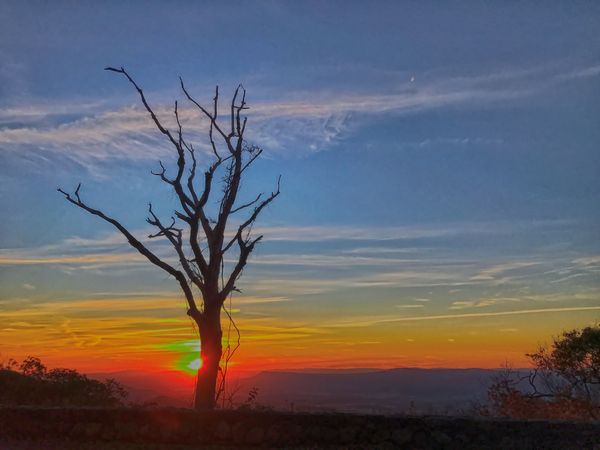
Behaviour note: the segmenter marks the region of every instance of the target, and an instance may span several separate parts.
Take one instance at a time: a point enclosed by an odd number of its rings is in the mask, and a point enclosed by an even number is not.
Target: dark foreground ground
[[[311,449],[320,450],[342,450],[352,448],[347,446],[290,446],[264,447],[237,445],[233,446],[217,445],[206,445],[200,444],[190,445],[156,444],[143,444],[111,442],[68,442],[58,439],[41,442],[33,440],[28,441],[7,439],[5,440],[0,439],[0,449],[5,450],[112,450],[215,450],[247,450],[265,448],[281,448],[295,450],[307,450]]]
[[[310,414],[245,411],[222,411],[203,413],[179,409],[107,409],[21,408],[0,408],[0,450],[42,450],[99,449],[138,450],[239,449],[264,448],[289,449],[453,449],[459,450],[510,449],[555,449],[600,450],[600,424],[561,422],[490,420],[442,417],[399,417],[333,414]]]

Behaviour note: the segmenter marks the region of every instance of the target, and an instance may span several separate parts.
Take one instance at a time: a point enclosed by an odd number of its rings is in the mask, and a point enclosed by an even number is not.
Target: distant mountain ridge
[[[242,380],[240,392],[246,392],[255,387],[258,391],[257,403],[278,409],[319,411],[328,410],[345,412],[378,413],[392,414],[397,413],[424,413],[455,414],[468,409],[475,402],[485,401],[487,393],[487,388],[500,369],[437,369],[399,368],[397,369],[376,369],[365,371],[343,370],[329,371],[266,371]]]
[[[362,368],[342,369],[306,369],[268,370],[249,377],[229,380],[229,386],[236,391],[235,400],[237,404],[243,403],[252,389],[258,389],[257,405],[288,411],[329,411],[391,414],[406,413],[459,414],[468,410],[474,402],[481,402],[486,400],[488,386],[501,369],[398,368],[390,369]],[[162,378],[156,373],[154,378],[138,372],[124,371],[89,375],[95,378],[114,377],[128,389],[131,400],[139,403],[153,402],[160,406],[190,407],[193,389],[193,377],[183,376],[172,378],[173,374],[165,372]],[[524,372],[528,369],[515,369]]]

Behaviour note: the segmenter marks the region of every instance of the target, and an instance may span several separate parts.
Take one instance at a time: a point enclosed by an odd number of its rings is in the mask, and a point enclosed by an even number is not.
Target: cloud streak
[[[249,139],[258,143],[271,153],[291,152],[295,154],[315,151],[327,148],[370,117],[385,114],[408,114],[448,107],[475,107],[485,104],[496,104],[530,96],[572,80],[596,77],[600,74],[600,66],[587,66],[561,71],[544,68],[508,71],[485,75],[424,80],[417,83],[408,82],[390,87],[387,94],[361,93],[344,94],[336,93],[306,93],[295,96],[311,100],[281,100],[253,103],[250,118]],[[169,145],[154,128],[146,112],[138,107],[128,107],[111,110],[106,101],[88,101],[80,103],[68,102],[54,105],[36,104],[0,109],[0,144],[3,153],[17,157],[33,153],[45,155],[50,158],[65,158],[94,171],[99,164],[121,159],[136,160],[151,160],[163,157],[171,151]],[[186,130],[199,148],[209,150],[205,138],[205,125],[197,109],[180,108]],[[172,106],[158,104],[154,108],[167,125],[173,126]]]
[[[538,314],[595,311],[600,311],[600,306],[584,306],[580,307],[549,308],[541,309],[531,309],[510,311],[490,312],[455,314],[449,314],[422,316],[402,317],[377,316],[360,320],[342,321],[330,324],[331,327],[366,327],[386,323],[425,321],[431,321],[461,319],[494,317],[507,316]]]
[[[285,297],[326,293],[351,289],[483,286],[506,289],[514,289],[544,280],[550,283],[565,276],[593,276],[597,267],[597,257],[582,255],[576,259],[559,256],[554,258],[531,254],[521,257],[490,258],[484,255],[461,256],[453,245],[454,238],[460,242],[464,237],[487,239],[491,236],[507,235],[512,238],[517,233],[533,233],[537,230],[564,226],[564,221],[535,221],[520,223],[470,223],[388,227],[338,226],[259,226],[254,232],[266,235],[273,247],[263,247],[252,257],[252,266],[244,276],[244,285],[250,292],[272,297],[273,292]],[[33,249],[0,249],[0,266],[57,266],[55,270],[70,274],[80,271],[95,271],[104,275],[122,276],[124,270],[158,270],[150,265],[145,258],[129,247],[121,235],[114,233],[94,238],[72,237],[55,244]],[[275,252],[279,241],[300,243],[332,241],[336,245],[327,250]],[[457,299],[450,309],[490,306],[499,299]],[[153,246],[154,252],[166,261],[177,266],[178,260],[165,240]],[[410,254],[404,253],[403,239],[423,239],[424,251],[410,243]],[[356,241],[371,241],[368,247],[357,246],[346,252],[346,247]],[[514,292],[503,297],[514,296],[521,298],[527,293],[520,292],[517,296]],[[234,261],[230,258],[225,258],[228,266]],[[376,245],[381,245],[383,250],[379,253]],[[145,235],[142,229],[137,235]],[[396,247],[399,251],[387,251]]]

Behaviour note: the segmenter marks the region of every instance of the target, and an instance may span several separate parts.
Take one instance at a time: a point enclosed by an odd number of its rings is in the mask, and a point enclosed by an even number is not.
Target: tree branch
[[[263,149],[257,146],[253,145],[248,147],[247,146],[246,150],[251,156],[247,163],[242,167],[241,172],[242,173],[262,154],[263,150]]]
[[[241,236],[236,237],[240,250],[238,261],[230,275],[227,282],[220,292],[220,298],[221,304],[229,294],[231,291],[236,289],[235,284],[246,264],[249,256],[252,252],[255,246],[263,238],[262,234],[253,240],[248,241],[244,241]]]
[[[164,167],[160,175],[162,180],[173,186],[179,198],[181,204],[186,213],[191,216],[193,211],[189,208],[194,206],[194,202],[185,193],[181,185],[181,181],[185,168],[185,155],[183,147],[179,141],[175,139],[170,131],[164,127],[151,107],[148,102],[143,91],[139,86],[123,67],[119,69],[111,67],[106,67],[105,70],[123,74],[134,87],[138,93],[141,100],[145,108],[150,115],[158,130],[168,138],[177,151],[178,155],[178,159],[177,163],[178,169],[175,180],[169,180],[164,176],[165,172]],[[176,103],[175,108],[175,114],[178,115]]]
[[[177,279],[185,295],[188,305],[188,314],[193,317],[199,316],[199,312],[192,292],[185,278],[184,274],[167,263],[163,261],[147,248],[126,229],[121,223],[105,214],[101,211],[90,207],[81,200],[79,193],[81,186],[81,182],[75,190],[74,194],[70,194],[59,188],[56,190],[64,195],[66,200],[91,214],[99,217],[112,225],[120,231],[127,239],[129,244],[145,257],[153,264],[165,271]]]
[[[262,234],[253,240],[242,238],[245,229],[253,224],[262,210],[276,198],[280,193],[280,184],[281,176],[278,176],[277,189],[266,199],[261,202],[254,210],[251,216],[239,226],[234,238],[225,246],[221,252],[221,258],[227,252],[234,242],[238,242],[239,252],[238,262],[231,273],[226,284],[223,287],[219,295],[222,302],[230,292],[235,288],[235,284],[247,262],[248,258],[255,246],[263,237]]]
[[[251,206],[256,203],[260,199],[263,194],[264,193],[259,193],[257,197],[252,201],[242,205],[236,208],[232,209],[231,213],[229,214],[233,214],[241,210]]]
[[[202,280],[191,268],[183,250],[182,234],[182,230],[174,227],[175,223],[175,218],[172,217],[172,222],[169,226],[165,227],[153,211],[151,202],[149,205],[149,213],[151,216],[146,219],[149,224],[158,228],[159,232],[149,235],[149,238],[153,238],[163,236],[167,238],[177,253],[180,263],[188,278],[202,291],[204,287]]]
[[[221,129],[216,121],[217,117],[218,86],[217,88],[215,97],[214,102],[214,116],[192,97],[187,90],[181,77],[179,77],[180,81],[180,85],[185,96],[191,102],[210,120],[211,124],[227,142],[228,141],[228,137]]]
[[[222,253],[224,254],[242,235],[244,230],[249,226],[254,223],[261,211],[277,197],[280,193],[280,187],[281,175],[278,178],[276,191],[272,192],[270,196],[266,199],[261,202],[254,210],[251,216],[244,222],[239,226],[236,233],[232,239],[223,249]]]

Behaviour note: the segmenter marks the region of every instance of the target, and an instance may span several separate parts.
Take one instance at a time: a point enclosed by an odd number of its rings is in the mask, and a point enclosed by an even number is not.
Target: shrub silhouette
[[[543,418],[573,420],[600,420],[600,325],[577,330],[571,330],[554,339],[551,348],[540,347],[537,352],[527,355],[533,364],[534,369],[524,376],[509,368],[496,377],[488,391],[489,405],[488,414],[517,418]]]
[[[29,356],[20,363],[12,360],[0,365],[0,404],[7,405],[71,406],[121,406],[127,396],[125,389],[114,379],[108,379],[103,382],[89,378],[75,370],[60,368],[48,370],[39,358]]]

